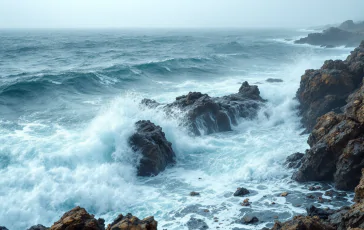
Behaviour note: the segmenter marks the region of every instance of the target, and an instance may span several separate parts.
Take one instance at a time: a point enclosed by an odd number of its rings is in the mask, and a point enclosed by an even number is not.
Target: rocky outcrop
[[[162,170],[163,172],[167,166],[175,163],[175,154],[172,148],[172,144],[166,139],[165,134],[160,126],[157,126],[153,123],[148,120],[141,120],[136,123],[136,131],[129,139],[129,143],[134,152],[141,155],[139,163],[137,167],[137,172],[138,176],[151,176],[159,174]]]
[[[364,168],[363,173],[359,185],[355,189],[355,199],[356,203],[350,207],[343,207],[340,209],[335,211],[333,210],[325,210],[314,207],[313,206],[307,210],[308,216],[296,216],[291,220],[284,223],[277,222],[272,229],[277,230],[290,230],[313,229],[325,230],[334,229],[340,230],[355,229],[364,229],[364,187]]]
[[[120,215],[110,224],[108,225],[107,230],[153,230],[157,230],[157,221],[154,220],[154,217],[148,217],[142,220],[140,220],[136,217],[129,213],[126,216]]]
[[[299,110],[302,117],[302,123],[309,133],[312,130],[316,123],[317,118],[331,111],[338,113],[341,112],[340,108],[346,104],[346,100],[350,94],[354,92],[359,87],[364,75],[364,40],[360,46],[353,51],[351,53],[345,61],[338,60],[334,61],[330,60],[325,62],[321,69],[317,70],[307,70],[301,78],[300,86],[297,92],[296,97],[300,103]]]
[[[143,99],[142,104],[148,107],[154,107],[161,106],[167,114],[172,116],[177,115],[184,114],[184,118],[181,124],[186,127],[195,135],[209,134],[217,132],[232,131],[231,125],[238,125],[238,118],[245,118],[250,119],[256,116],[259,108],[264,101],[260,96],[260,92],[257,86],[248,84],[248,82],[244,82],[241,86],[238,93],[220,97],[210,97],[209,95],[198,92],[191,92],[187,94],[176,98],[174,102],[166,105],[162,105],[150,99]]]
[[[330,47],[342,46],[353,47],[357,47],[364,38],[364,30],[355,30],[357,31],[352,30],[350,31],[335,27],[331,27],[319,33],[312,33],[308,34],[308,36],[295,41],[296,44],[307,44],[325,47],[331,48]]]
[[[35,225],[29,228],[28,230],[48,230],[49,228],[39,224],[40,225]]]
[[[339,29],[352,32],[364,32],[364,22],[360,22],[356,23],[352,20],[347,20],[338,26]]]
[[[93,215],[91,215],[83,208],[79,207],[75,207],[75,208],[65,213],[61,218],[61,219],[56,222],[51,226],[50,230],[83,230],[105,230],[104,225],[104,221],[105,220],[101,219],[96,220]]]
[[[300,182],[309,181],[334,181],[337,188],[348,190],[352,189],[356,186],[360,179],[360,172],[364,165],[364,83],[361,88],[351,95],[349,98],[343,114],[337,114],[333,112],[328,113],[319,118],[308,140],[311,149],[307,150],[300,167],[294,174],[292,178]]]
[[[103,219],[95,219],[93,215],[89,214],[84,208],[79,207],[75,207],[75,208],[67,212],[56,222],[51,226],[50,230],[105,230],[105,225]],[[126,216],[120,215],[110,224],[108,225],[107,230],[157,230],[157,223],[152,216],[141,220],[129,213]],[[41,225],[37,225],[32,227],[31,229],[38,229],[42,230],[45,229],[49,229]]]
[[[278,222],[277,221],[272,229],[273,230],[334,230],[335,228],[322,222],[318,217],[297,216],[291,220],[284,223]]]
[[[297,153],[292,154],[286,158],[286,160],[284,164],[285,165],[289,168],[297,168],[301,166],[301,162],[303,157],[304,157],[304,154],[302,153],[297,152]]]

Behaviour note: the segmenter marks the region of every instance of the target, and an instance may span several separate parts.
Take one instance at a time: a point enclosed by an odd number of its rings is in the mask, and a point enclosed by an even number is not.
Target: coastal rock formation
[[[36,225],[29,228],[28,230],[48,230],[49,228],[39,224],[40,225]]]
[[[309,181],[334,181],[337,188],[342,189],[352,189],[356,186],[360,179],[360,172],[364,165],[364,83],[361,88],[348,97],[348,101],[343,114],[337,114],[333,112],[328,113],[320,117],[309,138],[308,143],[311,148],[307,150],[300,167],[294,174],[292,178],[300,182]]]
[[[320,33],[312,33],[308,34],[308,36],[295,41],[296,44],[307,44],[320,46],[329,48],[338,46],[357,47],[364,38],[364,27],[362,23],[356,24],[353,21],[349,20],[340,25],[339,27],[331,27],[325,30]]]
[[[339,113],[341,107],[345,105],[347,97],[356,89],[360,87],[360,84],[364,75],[364,40],[360,46],[353,51],[351,53],[345,61],[338,60],[334,61],[330,60],[325,62],[321,69],[317,70],[307,70],[301,78],[300,86],[297,92],[296,97],[300,103],[299,110],[302,117],[302,123],[309,133],[312,130],[316,123],[317,118],[331,111]]]
[[[107,230],[153,230],[157,230],[157,221],[154,220],[154,217],[148,217],[142,220],[141,220],[129,213],[126,216],[120,215],[110,224],[108,225]]]
[[[231,131],[231,125],[237,125],[239,118],[253,118],[257,113],[260,106],[264,101],[260,96],[260,92],[257,86],[248,84],[248,82],[244,82],[241,86],[238,93],[220,97],[210,97],[209,95],[198,92],[191,92],[187,94],[176,98],[174,102],[163,106],[163,108],[170,116],[183,113],[185,117],[181,124],[186,127],[195,135],[209,134],[217,132]],[[145,106],[152,107],[162,106],[158,103],[149,99],[144,99],[142,102]]]
[[[71,210],[65,213],[61,218],[61,219],[56,222],[51,226],[50,230],[101,230],[105,230],[104,225],[104,221],[105,220],[101,219],[96,220],[93,215],[90,215],[85,209],[78,206]]]
[[[332,210],[327,211],[313,207],[307,210],[309,216],[296,216],[291,220],[284,223],[278,222],[274,224],[273,230],[294,230],[309,229],[328,230],[335,229],[339,230],[356,229],[364,229],[364,202],[363,197],[364,173],[363,169],[363,174],[360,181],[359,185],[355,188],[355,199],[356,203],[350,207],[344,207],[336,211]]]
[[[172,144],[166,139],[165,134],[160,126],[157,126],[153,123],[148,120],[141,120],[136,123],[136,132],[129,139],[129,143],[132,148],[136,153],[141,154],[140,162],[137,169],[138,171],[138,176],[151,176],[156,175],[162,171],[170,164],[175,164],[175,154],[172,148]]]
[[[304,154],[302,153],[297,152],[297,153],[292,154],[286,158],[286,160],[284,164],[289,168],[298,168],[301,164],[302,159],[304,156]]]

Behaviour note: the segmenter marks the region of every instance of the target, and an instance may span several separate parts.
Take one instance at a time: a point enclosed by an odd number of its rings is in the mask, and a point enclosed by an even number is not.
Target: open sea
[[[319,184],[323,188],[318,191],[310,191],[306,188],[312,184],[298,184],[290,179],[292,171],[283,166],[286,156],[296,152],[304,152],[308,146],[306,142],[308,135],[299,135],[303,132],[296,108],[298,103],[294,98],[305,69],[320,68],[325,59],[345,59],[353,48],[338,48],[328,49],[306,45],[295,45],[292,40],[308,35],[306,30],[252,30],[242,29],[210,30],[142,29],[116,30],[0,30],[0,226],[5,226],[10,230],[24,230],[35,224],[50,226],[65,212],[78,205],[109,223],[121,213],[125,214],[129,212],[141,218],[153,215],[158,222],[158,228],[171,230],[192,229],[204,229],[187,222],[192,218],[201,219],[211,229],[259,229],[272,226],[276,220],[285,221],[294,215],[306,213],[305,208],[311,204],[334,208],[350,203],[352,193],[342,194],[330,202],[318,203],[318,199],[308,199],[307,194],[322,195],[323,191],[332,188],[331,184]],[[243,81],[258,85],[263,98],[269,100],[254,120],[240,120],[238,127],[233,125],[233,131],[195,137],[188,134],[175,118],[167,117],[161,110],[142,107],[138,103],[144,98],[150,98],[165,103],[173,102],[176,97],[194,91],[220,96],[236,93]],[[161,126],[177,155],[177,164],[155,177],[143,178],[136,176],[137,157],[127,144],[128,138],[135,131],[134,122],[145,118]],[[254,225],[242,225],[239,220],[245,215],[256,216],[260,221]],[[245,187],[252,192],[243,198],[231,196],[237,187]],[[251,207],[244,207],[240,204],[246,197],[252,202]],[[268,78],[282,78],[282,83],[267,83]],[[188,196],[191,191],[198,191],[201,195],[197,197]],[[281,192],[289,192],[288,197],[280,197]]]

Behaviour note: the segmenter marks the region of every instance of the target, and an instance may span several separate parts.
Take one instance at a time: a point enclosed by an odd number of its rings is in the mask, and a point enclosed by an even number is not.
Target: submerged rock
[[[245,188],[237,188],[236,192],[232,195],[237,196],[242,196],[246,195],[250,193],[249,190],[248,190]]]
[[[189,221],[187,222],[187,226],[189,230],[202,230],[207,229],[209,228],[207,224],[201,219],[196,219],[198,218],[191,217]]]
[[[90,215],[85,209],[78,206],[71,210],[65,213],[61,218],[61,219],[56,222],[51,226],[50,230],[69,230],[73,229],[82,230],[105,230],[104,224],[104,220],[100,219],[96,220],[93,215]]]
[[[130,137],[129,142],[130,145],[135,152],[141,155],[140,161],[137,169],[138,171],[138,176],[151,176],[159,174],[162,171],[169,165],[175,163],[175,154],[172,148],[172,144],[166,140],[165,134],[160,126],[156,126],[153,122],[142,120],[136,123],[136,132]]]
[[[248,82],[244,82],[241,86],[238,93],[220,97],[210,97],[209,95],[198,92],[190,92],[186,95],[180,96],[172,103],[160,107],[170,116],[179,116],[183,114],[185,118],[181,121],[181,125],[186,127],[195,135],[209,134],[217,132],[232,131],[231,125],[237,125],[239,118],[245,118],[250,119],[256,116],[258,110],[264,101],[260,96],[260,93],[258,87],[254,85],[249,85]],[[145,98],[141,103],[146,106],[151,107],[156,107],[160,105],[156,102]]]
[[[108,226],[106,230],[153,230],[157,230],[157,225],[158,225],[157,221],[154,220],[154,217],[148,217],[142,220],[141,220],[129,213],[126,216],[120,215],[110,224]]]
[[[257,217],[253,216],[244,216],[241,221],[243,224],[253,224],[259,222],[259,219]]]
[[[267,81],[265,82],[274,83],[279,83],[284,81],[281,79],[269,78],[265,80]]]
[[[190,193],[190,196],[200,196],[200,193],[198,192],[194,192],[194,191]]]

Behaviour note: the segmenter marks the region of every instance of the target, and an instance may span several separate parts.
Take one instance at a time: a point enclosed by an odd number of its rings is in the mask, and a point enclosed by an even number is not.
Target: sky
[[[254,27],[265,28],[278,28],[291,27],[302,28],[312,26],[338,23],[348,19],[359,20],[364,20],[364,0],[233,0],[0,0],[0,28],[122,28],[126,27],[137,28],[202,28],[239,27],[250,28]]]

